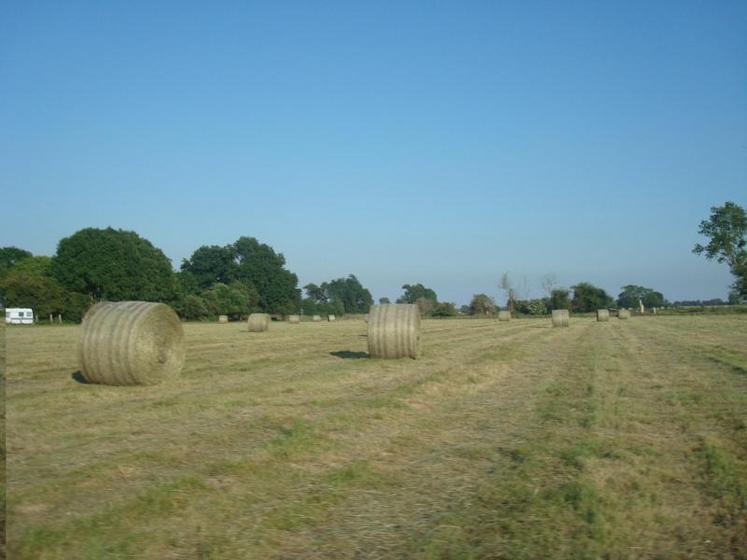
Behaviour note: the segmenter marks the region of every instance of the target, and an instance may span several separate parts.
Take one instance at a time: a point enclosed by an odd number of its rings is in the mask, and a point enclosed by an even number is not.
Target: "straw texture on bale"
[[[300,323],[300,316],[298,315],[289,315],[288,318],[288,322],[292,324],[296,324]]]
[[[314,322],[320,322],[321,320],[321,316],[319,315],[313,315],[312,320]]]
[[[569,327],[569,310],[552,310],[552,323],[553,327]]]
[[[501,321],[510,321],[511,319],[511,312],[506,310],[500,310],[498,314],[498,320]]]
[[[228,316],[226,315],[219,315],[218,322],[221,323],[228,323]]]
[[[618,318],[621,319],[629,319],[631,315],[629,310],[627,309],[620,309],[618,312]]]
[[[175,312],[166,304],[132,301],[113,303],[100,303],[92,307],[83,319],[79,347],[79,361],[82,375],[88,382],[110,385],[153,385],[178,375],[183,366],[185,357],[184,338],[182,324]]]
[[[263,332],[268,330],[270,325],[271,321],[270,315],[263,313],[251,313],[248,318],[248,332]]]
[[[414,359],[418,357],[420,342],[420,314],[417,304],[382,304],[372,306],[369,313],[368,330],[368,348],[370,357],[377,358],[396,358],[409,357]]]
[[[335,321],[336,319],[335,315],[328,315],[328,321]]]
[[[609,321],[609,310],[607,309],[598,309],[596,313],[596,318],[598,322],[605,322]]]

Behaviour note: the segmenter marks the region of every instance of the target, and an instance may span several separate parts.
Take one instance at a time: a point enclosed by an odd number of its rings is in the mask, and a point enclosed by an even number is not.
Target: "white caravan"
[[[9,308],[5,310],[5,324],[33,324],[34,320],[33,310],[29,308]]]

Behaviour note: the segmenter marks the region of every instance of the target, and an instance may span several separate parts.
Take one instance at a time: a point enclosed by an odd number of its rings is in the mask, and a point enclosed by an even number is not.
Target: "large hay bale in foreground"
[[[288,318],[288,322],[292,324],[296,324],[300,323],[300,316],[298,315],[289,315]]]
[[[510,321],[511,319],[511,312],[506,310],[500,310],[498,314],[498,320],[501,321]]]
[[[312,321],[315,322],[321,322],[321,316],[319,315],[313,315],[312,317]]]
[[[377,358],[400,358],[404,357],[417,358],[419,353],[420,339],[420,314],[417,304],[382,304],[372,306],[369,313],[368,330],[368,348],[370,357]]]
[[[569,310],[552,310],[552,323],[553,327],[569,327]]]
[[[270,315],[265,313],[251,313],[248,318],[248,332],[263,332],[268,330],[270,325],[271,321]]]
[[[328,315],[328,321],[331,322],[336,320],[336,319],[335,315]]]
[[[115,303],[100,303],[93,306],[83,318],[79,348],[79,362],[82,375],[88,382],[112,385],[152,385],[178,375],[183,366],[185,357],[184,338],[182,324],[175,312],[166,304],[132,301]]]
[[[218,322],[222,324],[227,323],[228,323],[228,316],[226,315],[219,315],[218,320]]]
[[[596,312],[596,320],[599,322],[605,322],[609,321],[610,314],[608,309],[598,309]]]
[[[620,309],[618,312],[618,318],[621,319],[629,319],[631,315],[630,310],[626,309]]]

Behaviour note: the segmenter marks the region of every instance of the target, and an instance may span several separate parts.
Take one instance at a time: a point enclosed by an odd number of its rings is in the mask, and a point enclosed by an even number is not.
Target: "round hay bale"
[[[552,310],[552,323],[553,327],[569,327],[569,310]]]
[[[506,310],[500,310],[498,314],[498,320],[501,321],[510,321],[511,319],[511,312]]]
[[[228,316],[226,315],[219,315],[218,320],[218,322],[222,324],[224,323],[228,323]]]
[[[298,315],[289,315],[288,318],[288,322],[292,324],[299,324],[300,322],[300,316]]]
[[[263,332],[268,330],[270,325],[271,321],[270,315],[265,313],[251,313],[248,318],[248,332]]]
[[[312,321],[315,322],[320,322],[321,320],[321,316],[319,315],[313,315],[312,317]]]
[[[328,315],[328,321],[331,322],[336,320],[336,319],[335,315]]]
[[[630,310],[626,309],[620,309],[618,312],[618,318],[621,319],[629,319],[631,315]]]
[[[79,362],[82,375],[88,382],[110,385],[153,385],[178,375],[184,364],[185,355],[183,327],[176,313],[166,304],[133,301],[113,303],[99,303],[92,307],[83,319],[79,347]]]
[[[609,321],[610,314],[608,309],[598,309],[596,312],[596,320],[599,322],[605,322]]]
[[[368,330],[368,348],[370,357],[377,358],[396,358],[409,357],[414,359],[418,357],[420,342],[420,314],[417,304],[382,304],[372,306],[369,313]]]

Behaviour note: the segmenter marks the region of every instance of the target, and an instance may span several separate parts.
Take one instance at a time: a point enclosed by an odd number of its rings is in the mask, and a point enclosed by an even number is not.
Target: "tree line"
[[[237,318],[256,311],[277,314],[327,311],[338,314],[367,312],[372,302],[371,293],[353,276],[322,283],[316,293],[313,283],[307,286],[307,297],[303,299],[296,274],[288,270],[283,254],[252,237],[241,237],[233,243],[223,246],[201,246],[174,271],[170,261],[162,251],[134,232],[110,228],[85,228],[61,240],[54,256],[34,256],[28,251],[14,247],[0,248],[0,299],[5,307],[31,307],[38,317],[61,314],[67,321],[80,321],[87,308],[95,302],[133,300],[162,302],[171,305],[182,318],[196,320],[225,315]]]
[[[68,321],[79,321],[89,306],[98,301],[138,300],[163,302],[170,305],[185,319],[202,319],[223,315],[238,317],[257,311],[275,314],[327,314],[366,313],[374,302],[371,294],[354,275],[304,286],[302,291],[298,286],[298,277],[288,269],[283,254],[252,237],[244,236],[225,246],[201,246],[174,271],[171,262],[161,250],[135,232],[116,229],[85,228],[61,240],[54,256],[34,256],[28,251],[14,247],[0,248],[0,302],[6,307],[31,307],[38,317],[61,314]],[[668,305],[661,292],[638,285],[625,285],[616,299],[589,282],[580,282],[569,289],[556,287],[553,274],[543,278],[546,298],[520,299],[507,272],[497,286],[506,293],[506,307],[513,312],[531,315],[543,315],[555,309],[568,309],[579,314],[613,306],[633,308],[641,303],[648,308]],[[735,203],[727,201],[723,206],[711,208],[711,216],[700,223],[699,233],[710,239],[706,245],[696,244],[692,252],[728,265],[735,279],[729,298],[730,303],[747,302],[747,212]],[[418,283],[404,284],[397,302],[416,304],[424,316],[447,317],[459,314],[491,315],[499,309],[494,299],[486,294],[475,294],[470,303],[458,310],[453,302],[441,302],[433,289]],[[381,298],[378,303],[390,303],[389,298]]]

